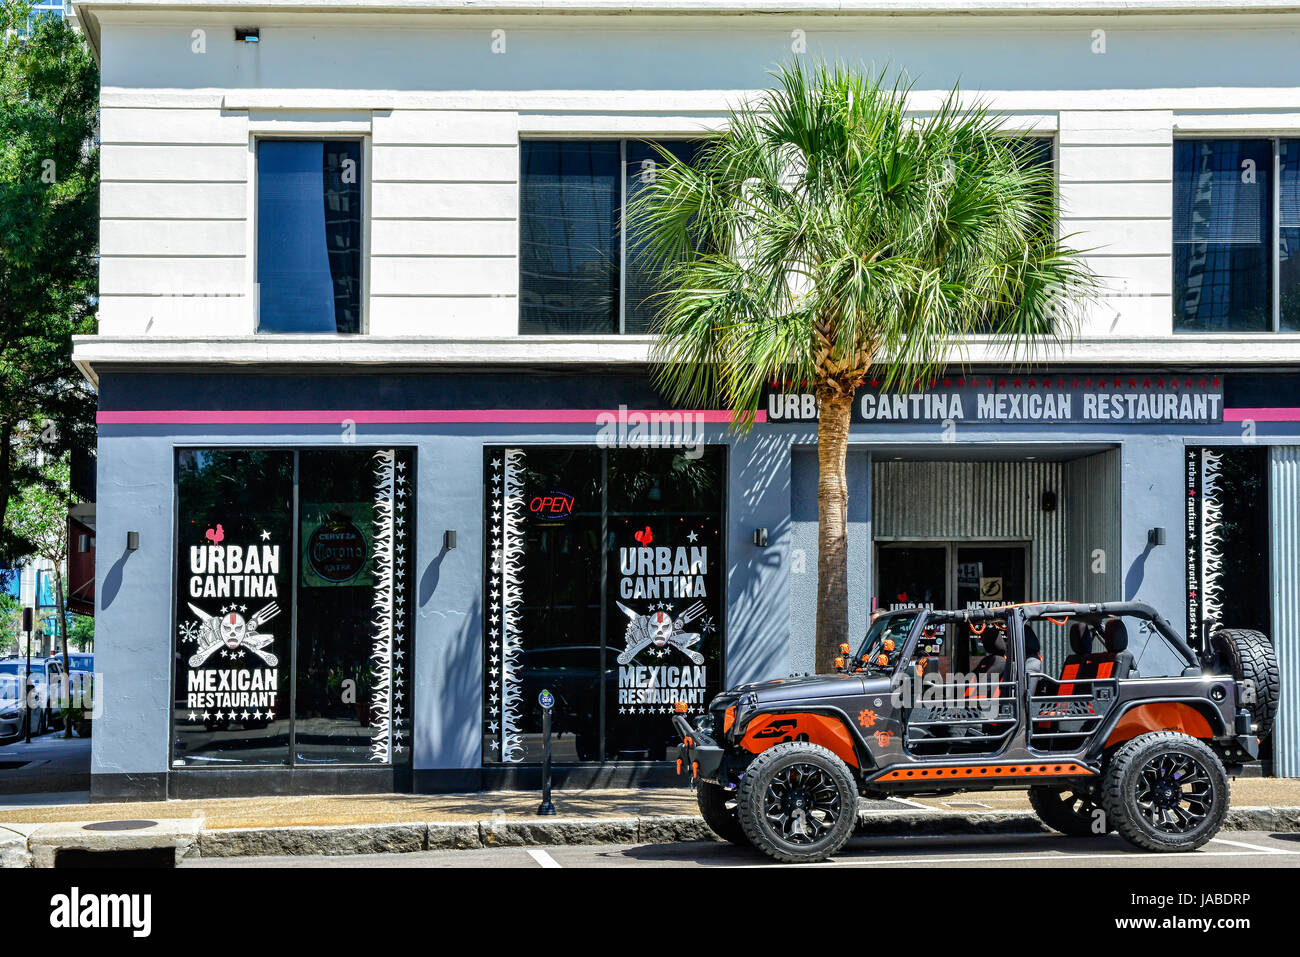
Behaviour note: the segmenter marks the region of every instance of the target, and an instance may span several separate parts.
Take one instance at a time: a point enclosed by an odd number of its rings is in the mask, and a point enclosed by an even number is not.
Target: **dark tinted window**
[[[608,333],[617,331],[619,283],[620,144],[616,142],[561,142],[523,142],[520,205],[521,250],[520,333]]]
[[[1173,255],[1174,260],[1173,303],[1175,331],[1266,331],[1272,328],[1271,252],[1272,248],[1272,141],[1265,139],[1238,140],[1205,139],[1176,141],[1174,150]]]
[[[257,272],[259,315],[259,332],[356,333],[361,331],[362,210],[361,145],[355,141],[294,141],[261,141],[257,148]]]
[[[1279,140],[1279,238],[1278,259],[1279,281],[1279,326],[1281,330],[1291,332],[1300,331],[1300,140]]]
[[[624,318],[622,331],[637,334],[651,332],[660,307],[656,294],[663,288],[658,274],[645,257],[641,239],[631,230],[627,238],[624,267]],[[629,207],[635,202],[640,192],[653,183],[660,165],[665,162],[659,151],[649,143],[629,141],[626,145],[626,202]],[[679,160],[689,164],[693,162],[701,144],[697,141],[678,141],[659,144]]]
[[[640,244],[636,235],[623,236],[624,210],[641,189],[652,182],[663,159],[652,145],[637,141],[527,141],[522,144],[520,222],[521,234],[520,332],[524,334],[643,333],[651,329],[657,308],[653,295],[659,288],[653,270],[640,254]],[[700,143],[680,141],[661,144],[680,160],[692,161]]]

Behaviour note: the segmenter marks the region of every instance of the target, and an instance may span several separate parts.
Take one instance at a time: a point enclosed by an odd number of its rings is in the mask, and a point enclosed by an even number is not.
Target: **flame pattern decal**
[[[525,453],[520,449],[508,449],[491,460],[491,548],[489,572],[488,643],[487,662],[490,672],[485,720],[485,730],[492,756],[503,762],[521,762],[525,755],[521,730],[522,682],[522,634],[521,630],[522,562],[525,541],[523,528],[526,512],[522,473]]]
[[[1221,455],[1207,448],[1201,450],[1201,541],[1202,595],[1201,608],[1202,634],[1207,635],[1219,622],[1222,612],[1222,504],[1220,496]]]
[[[406,494],[404,468],[399,472],[395,450],[381,450],[375,453],[374,542],[374,634],[372,646],[371,663],[374,685],[371,697],[373,717],[370,760],[381,763],[391,763],[395,750],[401,747],[401,732],[395,726],[395,716],[400,719],[401,693],[394,694],[395,686],[400,685],[400,664],[396,664],[399,674],[394,674],[396,640],[404,625],[404,592],[405,558],[403,545],[399,543],[399,529],[406,523],[403,515]]]

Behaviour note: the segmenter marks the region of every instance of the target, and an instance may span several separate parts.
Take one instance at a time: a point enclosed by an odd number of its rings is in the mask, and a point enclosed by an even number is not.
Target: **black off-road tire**
[[[1092,796],[1072,789],[1043,786],[1031,786],[1028,791],[1029,803],[1041,821],[1050,828],[1070,837],[1088,837],[1101,836],[1115,829],[1109,822],[1109,816],[1102,812],[1101,820],[1104,825],[1104,830],[1095,829],[1099,819],[1097,813],[1101,808],[1100,802]]]
[[[700,780],[697,784],[697,802],[704,821],[719,838],[734,845],[747,848],[752,847],[739,821],[736,808],[727,806],[728,802],[736,800],[736,790],[729,791],[720,785]]]
[[[1121,746],[1110,758],[1103,778],[1102,803],[1109,823],[1130,843],[1147,850],[1165,852],[1191,851],[1205,844],[1219,831],[1229,807],[1229,782],[1223,766],[1217,755],[1200,740],[1178,732],[1162,731],[1140,735]],[[1151,770],[1162,766],[1182,770],[1180,781],[1199,796],[1188,799],[1188,807],[1161,809],[1158,803],[1149,799],[1153,793]],[[1193,821],[1179,820],[1194,812],[1198,818]],[[1204,782],[1209,791],[1201,791],[1199,782]],[[1164,823],[1155,822],[1155,815],[1164,818]]]
[[[857,820],[858,789],[852,774],[846,764],[828,749],[805,742],[787,742],[775,746],[757,756],[748,766],[737,790],[738,817],[747,838],[753,846],[777,860],[788,863],[812,863],[824,860],[840,849],[852,834]],[[770,808],[781,803],[774,789],[783,787],[788,794],[802,786],[797,782],[805,778],[810,782],[809,788],[816,791],[817,804],[814,811],[833,808],[833,815],[809,821],[811,801],[805,804],[797,826],[806,829],[811,826],[815,833],[806,840],[786,833],[785,824],[792,824],[795,814],[782,816],[783,824],[778,824],[769,815]]]
[[[1212,647],[1221,666],[1230,671],[1234,679],[1246,683],[1248,688],[1253,687],[1254,701],[1243,702],[1243,707],[1249,711],[1255,728],[1254,733],[1263,739],[1271,731],[1278,708],[1280,681],[1279,667],[1273,646],[1267,636],[1257,630],[1221,628],[1213,632],[1210,637]]]

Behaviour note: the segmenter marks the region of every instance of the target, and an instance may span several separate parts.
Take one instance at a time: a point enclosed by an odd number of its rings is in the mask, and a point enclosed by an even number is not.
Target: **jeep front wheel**
[[[752,845],[780,862],[809,863],[824,860],[840,849],[852,833],[857,819],[857,786],[845,763],[825,748],[802,742],[789,742],[775,746],[757,756],[748,766],[737,790],[738,817],[745,834]]]
[[[1106,834],[1114,828],[1107,826],[1105,815],[1094,797],[1085,792],[1042,786],[1029,787],[1028,796],[1031,806],[1042,822],[1052,829],[1071,837],[1086,837]]]
[[[706,781],[699,781],[697,788],[697,801],[702,816],[706,824],[720,839],[742,847],[749,847],[750,844],[739,821],[735,805],[736,794],[734,790],[730,791],[717,784]]]
[[[1217,833],[1228,811],[1228,779],[1218,756],[1200,740],[1178,732],[1164,731],[1141,735],[1124,744],[1112,755],[1105,773],[1102,799],[1109,823],[1130,843],[1151,851],[1191,851],[1203,845]]]

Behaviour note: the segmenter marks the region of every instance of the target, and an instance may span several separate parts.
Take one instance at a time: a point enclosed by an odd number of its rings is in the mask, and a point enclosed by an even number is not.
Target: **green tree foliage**
[[[31,483],[40,483],[35,450],[58,457],[74,446],[93,446],[94,397],[71,363],[72,335],[93,332],[98,224],[98,150],[94,142],[97,121],[98,71],[81,37],[59,17],[30,18],[27,4],[0,0],[0,564],[9,564],[31,552],[32,542],[16,535],[6,515],[13,500]]]
[[[67,455],[57,459],[46,459],[38,464],[38,478],[24,487],[19,495],[10,501],[6,521],[15,539],[32,543],[31,553],[52,563],[55,579],[57,648],[62,654],[65,675],[69,672],[67,621],[64,578],[69,546],[68,531],[68,517],[74,498],[70,488],[70,471]],[[65,736],[71,737],[71,716],[65,712]]]
[[[74,618],[69,637],[69,643],[79,652],[93,651],[94,641],[95,621],[94,617],[87,615],[79,615]]]
[[[819,512],[817,663],[824,667],[851,636],[848,632],[846,455],[853,397],[869,371],[889,388],[923,386],[948,364],[959,360],[968,336],[986,332],[1009,353],[1069,333],[1078,310],[1063,308],[1091,295],[1096,280],[1056,235],[1056,194],[1051,171],[1028,162],[1023,143],[1005,134],[1001,118],[962,100],[955,89],[933,113],[909,113],[907,85],[839,67],[798,65],[779,71],[777,86],[729,116],[727,127],[687,165],[661,150],[664,166],[630,209],[628,235],[664,273],[654,377],[669,398],[692,407],[728,406],[745,426],[771,380],[806,381],[818,396]]]

